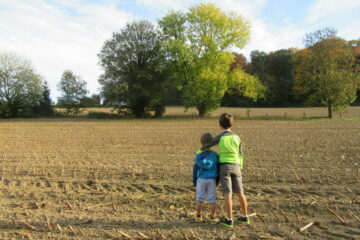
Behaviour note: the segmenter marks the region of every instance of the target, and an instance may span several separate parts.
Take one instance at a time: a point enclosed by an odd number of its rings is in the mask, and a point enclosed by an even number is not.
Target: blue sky
[[[97,93],[99,86],[97,80],[102,71],[99,67],[97,56],[105,40],[109,39],[114,31],[119,31],[127,22],[142,19],[148,19],[154,23],[170,10],[185,10],[189,7],[199,3],[207,2],[214,3],[224,11],[234,11],[242,15],[251,22],[251,42],[243,49],[236,50],[248,56],[252,50],[261,50],[267,52],[290,47],[303,48],[302,40],[306,33],[327,27],[335,27],[338,31],[338,36],[348,40],[360,38],[360,0],[233,0],[195,0],[70,0],[0,0],[0,51],[11,51],[31,60],[34,68],[49,84],[54,101],[59,94],[55,85],[60,81],[63,70],[70,69],[87,81],[90,93]]]

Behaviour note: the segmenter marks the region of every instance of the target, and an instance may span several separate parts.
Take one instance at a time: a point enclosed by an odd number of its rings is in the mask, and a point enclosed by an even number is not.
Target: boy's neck
[[[203,152],[211,151],[211,148],[210,147],[202,151]]]
[[[222,128],[222,131],[231,131],[231,128],[226,128],[228,129]]]

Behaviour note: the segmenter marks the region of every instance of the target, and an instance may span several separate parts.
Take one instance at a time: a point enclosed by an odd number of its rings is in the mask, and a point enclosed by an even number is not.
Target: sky
[[[190,7],[200,3],[213,3],[226,12],[234,11],[247,19],[251,24],[251,41],[246,47],[236,51],[248,57],[253,49],[268,52],[291,47],[303,48],[303,39],[306,34],[327,27],[332,27],[338,30],[338,36],[347,40],[360,39],[360,0],[215,0],[211,1],[199,0],[0,0],[0,52],[13,52],[31,61],[33,68],[48,82],[54,102],[60,94],[56,87],[64,70],[71,70],[85,80],[90,94],[99,93],[98,77],[102,72],[97,56],[106,40],[111,39],[113,32],[118,32],[129,22],[146,19],[154,24],[171,10],[178,10],[185,11]]]

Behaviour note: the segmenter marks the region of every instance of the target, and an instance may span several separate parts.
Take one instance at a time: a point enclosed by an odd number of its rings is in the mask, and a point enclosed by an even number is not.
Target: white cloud
[[[262,16],[265,6],[268,2],[268,0],[242,0],[238,1],[234,0],[222,0],[216,2],[223,10],[230,11],[234,11],[243,16],[251,22],[251,39],[249,43],[245,48],[238,51],[249,57],[252,50],[258,50],[268,52],[291,47],[299,47],[301,44],[302,38],[306,31],[291,23],[285,21],[280,25],[273,25],[265,21]]]
[[[185,10],[189,7],[197,4],[204,3],[213,3],[217,6],[226,11],[234,11],[239,13],[247,18],[250,18],[256,16],[261,13],[262,10],[268,0],[180,0],[182,1],[176,0],[136,0],[137,4],[142,6],[146,6],[155,11],[162,14],[166,13],[170,10]]]
[[[360,1],[358,0],[340,0],[342,1],[336,0],[316,0],[316,1],[313,6],[309,9],[307,21],[311,23],[311,22],[315,22],[320,20],[325,17],[333,16],[345,12],[345,11],[360,7]]]
[[[135,18],[135,16],[121,11],[111,4],[107,5],[89,4],[84,1],[52,1],[52,4],[39,0],[26,1],[16,0],[0,2],[0,23],[0,46],[6,50],[15,52],[20,55],[31,59],[35,68],[49,83],[53,96],[58,96],[56,89],[56,84],[60,81],[61,75],[64,70],[69,69],[82,76],[84,80],[88,82],[88,87],[92,92],[96,92],[98,85],[97,79],[101,71],[98,66],[98,60],[97,56],[105,40],[111,37],[112,32],[117,31],[129,21]]]
[[[180,0],[182,1],[176,0],[136,0],[136,3],[141,6],[146,6],[158,12],[166,12],[171,9],[176,10],[180,10],[186,8],[191,5],[194,4],[194,1],[188,0]]]
[[[301,46],[302,39],[306,31],[303,30],[292,24],[288,23],[281,26],[273,26],[266,23],[261,19],[255,19],[252,25],[251,41],[243,50],[239,51],[245,54],[244,55],[248,57],[251,51],[256,50],[264,51],[269,52],[281,49],[284,49]]]
[[[251,21],[258,18],[262,12],[268,0],[222,0],[218,1],[213,1],[214,3],[222,9],[226,11],[234,11],[243,16],[247,19]]]
[[[341,29],[338,33],[339,36],[344,38],[347,40],[356,40],[360,39],[360,26],[359,22],[352,22],[352,23],[345,26]]]
[[[308,9],[308,16],[306,20],[307,23],[311,24],[312,28],[307,32],[309,32],[326,27],[335,27],[338,31],[338,36],[343,38],[347,40],[358,39],[360,38],[360,30],[359,17],[360,15],[355,12],[360,12],[360,0],[344,0],[340,1],[334,0],[318,0]]]

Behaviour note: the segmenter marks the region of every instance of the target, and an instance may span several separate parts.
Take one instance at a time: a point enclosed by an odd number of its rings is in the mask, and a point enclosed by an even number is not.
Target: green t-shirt
[[[243,161],[242,146],[240,137],[227,129],[220,134],[213,138],[212,142],[203,146],[200,150],[204,150],[218,144],[219,152],[219,162],[222,163],[226,163],[239,164],[241,169],[243,166]]]
[[[235,135],[230,135],[228,136],[222,136],[220,139],[218,147],[219,149],[219,155],[220,157],[219,162],[222,163],[234,163],[239,164],[242,169],[243,163],[243,158],[241,154],[241,148],[240,150],[241,145],[241,141],[239,136]]]

